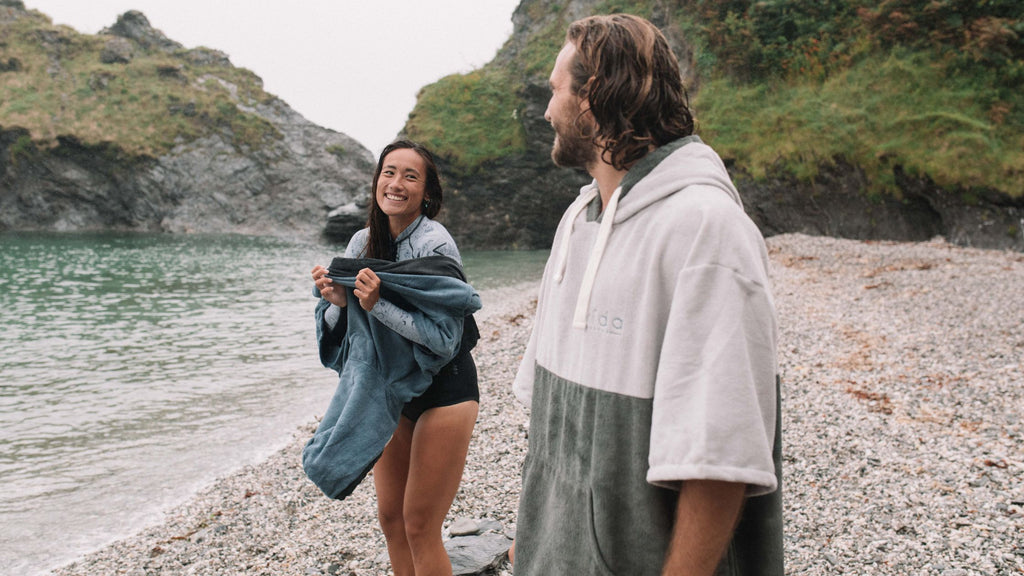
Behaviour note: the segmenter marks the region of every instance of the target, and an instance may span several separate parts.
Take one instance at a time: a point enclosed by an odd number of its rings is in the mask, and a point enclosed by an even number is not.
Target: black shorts
[[[457,354],[455,359],[445,366],[435,375],[431,384],[424,393],[405,404],[401,414],[414,422],[426,411],[433,408],[453,405],[468,401],[479,401],[479,391],[476,366],[469,349]]]

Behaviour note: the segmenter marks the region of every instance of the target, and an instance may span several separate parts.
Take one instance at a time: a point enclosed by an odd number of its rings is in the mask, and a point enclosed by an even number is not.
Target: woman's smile
[[[417,152],[409,149],[398,149],[389,153],[384,160],[378,179],[376,195],[378,204],[382,212],[388,216],[392,233],[395,237],[421,214],[423,203],[427,199],[425,182],[426,164]]]

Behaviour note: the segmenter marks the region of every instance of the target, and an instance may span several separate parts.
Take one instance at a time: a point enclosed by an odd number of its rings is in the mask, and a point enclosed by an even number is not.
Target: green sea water
[[[88,234],[0,234],[0,573],[37,574],[159,520],[160,513],[223,474],[263,458],[292,438],[297,428],[322,414],[336,384],[335,374],[319,366],[314,341],[310,269],[344,251],[342,246],[261,237]],[[547,252],[465,252],[463,257],[467,275],[487,307],[489,290],[539,279]]]

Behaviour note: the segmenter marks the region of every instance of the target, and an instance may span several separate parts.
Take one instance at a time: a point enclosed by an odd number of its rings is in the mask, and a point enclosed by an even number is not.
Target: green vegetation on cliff
[[[486,162],[525,149],[525,140],[521,124],[518,119],[516,91],[510,90],[510,78],[497,69],[484,69],[461,75],[452,75],[421,90],[416,107],[410,115],[406,130],[408,137],[422,142],[432,149],[439,151],[458,169],[467,170]]]
[[[996,189],[1017,197],[1024,193],[1024,6],[1017,0],[964,1],[960,0],[801,0],[756,3],[714,0],[695,0],[684,10],[699,15],[702,42],[714,56],[701,72],[709,78],[696,100],[702,131],[720,152],[756,177],[778,168],[808,180],[824,165],[841,159],[864,170],[874,193],[897,193],[893,170],[897,165],[912,176],[926,177],[946,188]]]
[[[0,128],[24,127],[38,146],[54,146],[60,136],[70,136],[82,144],[92,146],[113,146],[131,156],[158,156],[176,146],[215,133],[224,134],[237,147],[257,147],[265,140],[281,136],[269,122],[243,109],[268,99],[260,79],[248,70],[232,67],[221,53],[205,49],[164,49],[148,47],[117,36],[81,34],[66,26],[54,26],[48,16],[7,2],[0,16]]]
[[[813,177],[822,165],[841,159],[866,171],[874,193],[896,192],[893,167],[899,164],[909,175],[930,177],[940,187],[978,187],[998,189],[1016,196],[1024,192],[1024,123],[1008,115],[1008,103],[986,93],[976,77],[947,75],[919,53],[897,51],[886,56],[871,55],[820,83],[797,83],[772,87],[744,84],[726,78],[706,84],[699,100],[703,131],[723,155],[743,160],[743,166],[755,177],[763,177],[768,169],[782,169],[804,179]]]
[[[681,0],[672,2],[600,0],[588,3],[594,13],[629,12],[653,19],[693,46],[700,91],[693,96],[701,134],[740,169],[757,178],[780,171],[804,180],[812,179],[822,166],[841,160],[862,169],[870,183],[870,193],[897,193],[894,170],[929,179],[948,189],[994,189],[1016,196],[1024,195],[1024,4],[1017,0]],[[504,135],[515,134],[524,120],[513,113],[523,107],[525,85],[544,83],[569,21],[563,4],[546,0],[525,0],[518,12],[529,23],[483,71],[451,76],[424,88],[406,127],[408,134],[425,140],[468,172],[489,160],[521,153],[524,148]],[[460,110],[447,96],[484,83],[488,93],[508,95],[478,102],[479,107],[492,105],[491,113]],[[485,141],[490,134],[502,135],[496,144]]]

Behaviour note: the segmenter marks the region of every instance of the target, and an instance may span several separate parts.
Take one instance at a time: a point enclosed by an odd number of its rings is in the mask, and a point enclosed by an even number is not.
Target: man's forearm
[[[700,480],[683,481],[679,496],[673,534],[663,571],[663,576],[710,576],[714,571],[728,545],[738,520],[746,488],[745,484]]]

